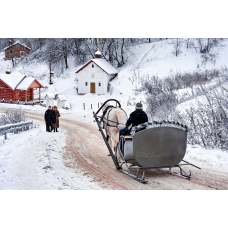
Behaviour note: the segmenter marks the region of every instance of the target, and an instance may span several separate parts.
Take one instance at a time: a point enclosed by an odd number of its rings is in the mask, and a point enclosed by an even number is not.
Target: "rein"
[[[106,114],[108,110],[108,109],[112,108],[111,109],[115,106],[110,105],[108,106],[107,106],[105,110],[104,109],[103,114],[101,118],[101,121],[103,121],[104,117]]]

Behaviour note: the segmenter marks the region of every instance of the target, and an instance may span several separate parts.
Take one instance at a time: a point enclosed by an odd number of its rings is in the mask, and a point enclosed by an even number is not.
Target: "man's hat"
[[[143,107],[142,103],[137,103],[136,105],[136,109],[143,109]]]

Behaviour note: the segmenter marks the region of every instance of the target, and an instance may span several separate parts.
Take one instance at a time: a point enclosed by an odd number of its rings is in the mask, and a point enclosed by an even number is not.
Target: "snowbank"
[[[202,168],[211,168],[228,172],[228,153],[219,149],[206,149],[200,146],[194,146],[188,145],[186,154],[184,158],[186,160]]]

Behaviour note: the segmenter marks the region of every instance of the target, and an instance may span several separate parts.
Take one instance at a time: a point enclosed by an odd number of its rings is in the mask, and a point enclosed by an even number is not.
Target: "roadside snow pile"
[[[185,157],[184,156],[184,160],[188,160],[187,161],[196,165],[202,168],[213,168],[218,170],[222,170],[228,172],[228,153],[224,151],[217,149],[206,149],[200,146],[196,146],[188,145]]]

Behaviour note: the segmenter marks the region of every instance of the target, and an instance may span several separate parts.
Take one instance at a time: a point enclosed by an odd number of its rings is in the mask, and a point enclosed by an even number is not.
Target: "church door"
[[[91,83],[90,86],[90,93],[95,93],[95,83]]]

